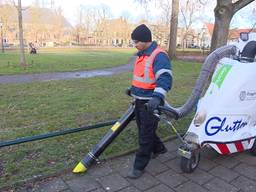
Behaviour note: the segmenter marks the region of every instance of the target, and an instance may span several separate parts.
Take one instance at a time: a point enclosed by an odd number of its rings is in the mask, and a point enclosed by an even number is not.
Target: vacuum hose
[[[92,164],[98,160],[98,158],[101,154],[112,142],[124,129],[129,123],[131,121],[132,121],[135,116],[134,111],[135,107],[134,103],[132,103],[126,112],[111,128],[103,137],[94,147],[76,166],[73,170],[73,173],[81,173],[86,171],[91,165]]]
[[[206,59],[203,65],[195,86],[193,89],[192,93],[184,105],[180,107],[176,108],[168,104],[160,108],[160,110],[169,113],[170,116],[175,118],[176,119],[182,118],[192,111],[194,107],[198,101],[210,76],[212,75],[216,66],[221,59],[225,57],[229,57],[236,54],[236,47],[232,45],[228,45],[219,48],[212,52]]]

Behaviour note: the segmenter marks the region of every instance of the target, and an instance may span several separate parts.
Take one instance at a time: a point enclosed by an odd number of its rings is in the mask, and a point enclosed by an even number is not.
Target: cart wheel
[[[255,140],[253,145],[251,149],[250,148],[250,153],[254,156],[256,156],[256,140]]]
[[[190,159],[186,158],[182,156],[181,157],[181,163],[180,161],[181,170],[186,173],[192,173],[197,167],[199,163],[200,159],[200,152],[198,152],[192,151],[191,154],[192,152],[191,156],[192,155]]]

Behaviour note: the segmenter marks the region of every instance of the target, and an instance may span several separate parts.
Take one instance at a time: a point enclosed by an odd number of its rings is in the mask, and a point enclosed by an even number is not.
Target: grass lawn
[[[39,73],[47,72],[66,71],[88,70],[102,68],[106,68],[115,66],[125,64],[127,63],[129,59],[136,50],[134,49],[77,49],[45,49],[39,50],[39,53],[34,55],[30,54],[26,54],[26,59],[28,66],[24,68],[19,65],[19,55],[17,51],[9,51],[5,53],[0,53],[0,75],[9,74]]]
[[[110,77],[99,77],[95,78],[61,81],[56,81],[37,83],[5,85],[0,85],[0,141],[14,139],[18,137],[30,136],[71,127],[77,127],[115,119],[121,116],[126,110],[131,99],[124,94],[124,90],[130,85],[130,81],[132,74],[127,73]],[[71,134],[40,141],[36,141],[0,149],[0,188],[6,185],[10,185],[40,175],[46,175],[61,170],[74,167],[83,157],[99,140],[110,127],[106,127],[98,129]],[[175,106],[179,106],[184,103],[190,93],[199,72],[201,65],[197,63],[175,61],[173,65],[174,83],[173,89],[168,96],[168,101]],[[121,153],[137,146],[137,130],[135,124],[131,123],[125,130],[104,153],[102,157],[112,156]],[[175,126],[182,132],[186,130],[191,120],[191,116],[180,121],[174,122]],[[172,134],[171,130],[162,123],[159,132],[162,138],[166,138]]]

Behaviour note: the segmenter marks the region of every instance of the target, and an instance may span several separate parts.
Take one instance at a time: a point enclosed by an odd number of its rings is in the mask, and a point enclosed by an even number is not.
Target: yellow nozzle
[[[75,168],[74,168],[72,172],[75,173],[79,173],[86,172],[87,169],[80,161]]]

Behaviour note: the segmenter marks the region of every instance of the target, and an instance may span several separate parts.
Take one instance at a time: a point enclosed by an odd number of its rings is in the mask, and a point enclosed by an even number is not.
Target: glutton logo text
[[[223,117],[213,116],[207,121],[205,127],[205,131],[208,136],[212,136],[217,134],[221,132],[234,132],[244,127],[248,124],[247,122],[242,120],[243,119],[237,120],[233,120],[230,122],[227,121],[227,117]]]

